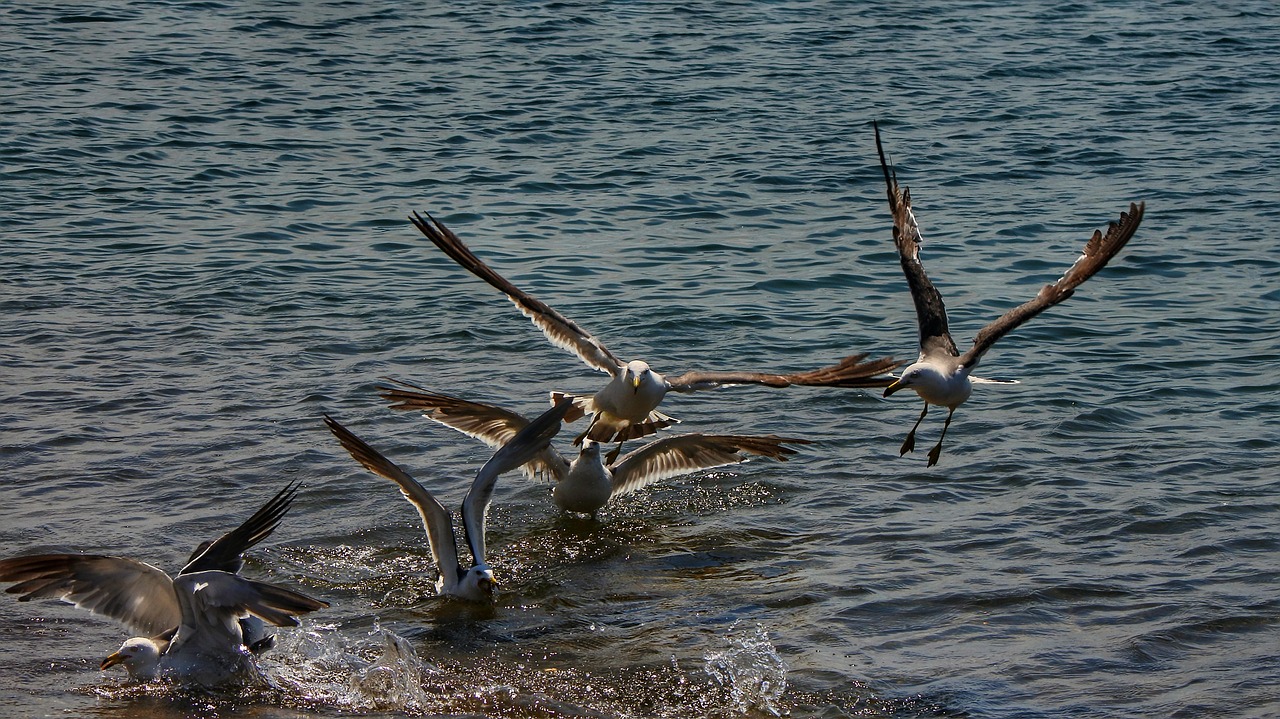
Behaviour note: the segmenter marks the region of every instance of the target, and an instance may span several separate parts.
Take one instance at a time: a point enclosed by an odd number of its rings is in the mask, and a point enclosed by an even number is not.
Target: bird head
[[[631,360],[627,365],[624,371],[624,378],[631,386],[634,392],[638,392],[641,384],[652,376],[652,370],[646,362],[639,360]]]
[[[121,648],[104,659],[100,665],[100,669],[104,671],[115,665],[123,665],[132,677],[145,680],[155,678],[160,658],[160,649],[152,639],[137,637],[126,641]]]
[[[901,375],[885,388],[883,393],[883,397],[888,397],[902,389],[911,387],[917,380],[919,376],[919,370],[914,365],[903,371]]]
[[[460,584],[458,594],[461,597],[470,601],[481,602],[491,602],[498,586],[491,568],[485,564],[480,564],[470,568],[464,576]]]
[[[583,441],[579,457],[589,459],[598,459],[601,452],[601,444],[588,438]]]

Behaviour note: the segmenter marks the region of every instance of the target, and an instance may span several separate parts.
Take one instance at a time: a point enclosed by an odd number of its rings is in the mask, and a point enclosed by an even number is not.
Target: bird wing
[[[341,444],[357,462],[372,472],[395,482],[404,496],[418,511],[428,538],[428,542],[446,591],[452,590],[457,584],[459,578],[457,549],[450,514],[438,500],[400,467],[390,461],[331,417],[324,415],[325,423]]]
[[[463,501],[462,514],[465,536],[472,552],[474,565],[486,564],[485,531],[486,516],[497,479],[502,474],[523,465],[546,448],[550,441],[559,431],[565,414],[571,405],[571,400],[563,399],[519,431],[481,467]]]
[[[949,332],[945,306],[941,296],[927,275],[918,258],[921,240],[918,224],[912,210],[909,188],[899,188],[895,173],[886,160],[877,123],[873,123],[877,149],[887,188],[888,201],[894,220],[893,237],[900,256],[900,262],[914,302],[918,321],[920,346],[923,356],[943,351],[953,358],[959,353]]]
[[[299,483],[293,482],[285,487],[240,526],[212,541],[201,544],[180,571],[179,575],[199,571],[216,570],[237,574],[243,566],[242,554],[250,548],[265,539],[274,531],[289,509],[299,487]]]
[[[1105,234],[1097,229],[1085,246],[1081,255],[1057,282],[1044,286],[1035,298],[1007,312],[977,333],[973,346],[959,358],[962,365],[968,367],[976,366],[984,353],[1006,334],[1050,307],[1068,299],[1077,287],[1103,268],[1131,239],[1143,218],[1145,203],[1131,203],[1128,212],[1122,212],[1118,221],[1110,222]]]
[[[222,654],[238,654],[243,638],[238,619],[251,615],[276,626],[298,626],[297,615],[328,607],[327,603],[276,585],[249,580],[230,573],[214,570],[207,570],[181,575],[174,579],[172,591],[181,607],[181,624],[167,652],[172,653],[198,648],[200,654],[212,658]]]
[[[504,293],[545,335],[555,345],[572,352],[588,365],[616,377],[624,365],[596,338],[559,312],[516,287],[485,264],[451,231],[428,213],[425,219],[416,212],[409,218],[417,228],[442,251],[462,267]]]
[[[810,444],[808,440],[771,436],[744,436],[688,434],[668,437],[649,443],[625,455],[611,466],[613,477],[612,497],[631,492],[656,481],[696,471],[745,461],[748,454],[770,457],[784,461],[797,451],[782,445],[787,444]]]
[[[147,635],[153,635],[178,626],[181,619],[181,610],[175,597],[171,580],[165,572],[151,565],[131,559],[91,554],[46,554],[11,558],[0,561],[0,582],[17,582],[5,592],[20,595],[19,601],[46,598],[60,599],[97,614],[117,620],[134,631]]]
[[[891,377],[877,377],[902,364],[890,358],[884,358],[864,362],[867,354],[849,355],[837,364],[801,373],[779,374],[740,371],[718,372],[691,371],[666,380],[670,390],[685,393],[729,385],[753,384],[774,387],[787,387],[793,385],[841,387],[875,387],[886,386],[893,381]]]
[[[461,399],[431,392],[408,382],[388,380],[403,387],[377,386],[381,398],[392,402],[390,409],[410,411],[421,411],[423,416],[483,442],[496,449],[507,443],[522,429],[529,424],[529,420],[520,414],[495,406]],[[520,468],[531,478],[560,478],[569,465],[555,449],[549,446]]]

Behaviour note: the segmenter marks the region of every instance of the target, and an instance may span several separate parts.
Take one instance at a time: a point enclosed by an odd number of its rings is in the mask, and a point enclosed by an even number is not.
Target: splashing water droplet
[[[778,703],[786,689],[786,665],[769,639],[766,631],[758,623],[752,631],[738,631],[738,623],[731,626],[726,640],[729,646],[724,650],[708,652],[705,656],[705,670],[715,681],[728,690],[736,711],[743,712],[754,707],[777,716],[781,715]]]

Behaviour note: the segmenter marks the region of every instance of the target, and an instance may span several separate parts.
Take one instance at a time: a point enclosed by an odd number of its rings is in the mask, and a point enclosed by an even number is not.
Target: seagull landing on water
[[[732,385],[759,385],[779,388],[794,385],[825,387],[885,387],[893,380],[883,375],[901,364],[888,358],[864,362],[866,354],[852,355],[834,365],[803,373],[779,374],[739,371],[692,371],[673,377],[665,377],[640,360],[622,362],[595,337],[550,307],[517,288],[481,261],[454,233],[428,214],[426,218],[414,213],[410,218],[414,225],[441,250],[462,267],[502,292],[557,346],[571,351],[590,367],[608,373],[612,380],[591,397],[552,393],[552,403],[564,397],[572,398],[574,406],[564,420],[570,423],[586,415],[592,416],[588,428],[574,440],[576,445],[588,438],[600,442],[623,441],[648,435],[679,421],[656,410],[668,391],[685,393]]]
[[[297,486],[291,483],[236,529],[211,542],[202,543],[173,579],[160,569],[136,560],[105,555],[53,554],[17,557],[0,561],[0,582],[17,582],[5,591],[20,595],[19,602],[40,598],[58,598],[149,635],[130,639],[100,664],[103,670],[121,664],[136,681],[170,678],[211,688],[235,680],[251,680],[258,675],[252,656],[272,647],[275,638],[263,632],[263,621],[278,626],[297,626],[296,615],[327,607],[326,603],[271,584],[251,581],[237,576],[243,565],[242,554],[271,534],[281,521],[296,493]]]
[[[901,265],[914,301],[919,328],[920,355],[917,362],[905,368],[898,379],[885,389],[884,396],[889,396],[902,389],[912,389],[925,401],[924,408],[901,448],[901,455],[914,450],[916,431],[931,405],[947,407],[949,412],[937,444],[929,451],[927,467],[937,463],[946,432],[956,408],[969,398],[973,383],[998,382],[970,376],[982,357],[1001,337],[1050,307],[1069,298],[1077,287],[1104,267],[1130,240],[1142,220],[1145,203],[1131,203],[1127,213],[1121,213],[1119,220],[1110,223],[1105,234],[1096,229],[1081,255],[1059,280],[1042,288],[1035,298],[1007,312],[978,332],[970,349],[961,355],[949,332],[945,307],[941,296],[926,274],[919,260],[921,236],[912,208],[909,189],[899,187],[895,174],[886,160],[877,124],[873,123],[877,149],[886,183],[889,204],[894,221],[893,235],[900,257]]]
[[[610,500],[661,480],[697,471],[746,461],[749,455],[769,457],[783,461],[796,452],[784,444],[810,444],[808,440],[771,436],[715,435],[687,434],[668,437],[648,443],[616,460],[603,458],[600,444],[590,439],[585,440],[577,457],[570,461],[549,445],[522,467],[530,478],[551,477],[555,482],[552,493],[554,503],[564,511],[595,516]],[[427,391],[408,383],[390,380],[409,388],[378,386],[381,397],[392,402],[391,409],[423,412],[423,416],[495,447],[505,444],[530,422],[522,415],[496,406],[464,400]]]
[[[404,470],[390,461],[329,416],[324,417],[326,425],[352,457],[367,469],[396,483],[404,496],[418,510],[439,575],[436,584],[438,594],[478,603],[491,603],[497,583],[486,559],[485,532],[486,516],[497,479],[501,474],[525,464],[545,449],[560,428],[563,417],[570,405],[566,399],[544,413],[509,439],[479,470],[463,501],[462,516],[465,537],[472,554],[473,561],[470,567],[464,567],[459,560],[451,514],[436,498]]]

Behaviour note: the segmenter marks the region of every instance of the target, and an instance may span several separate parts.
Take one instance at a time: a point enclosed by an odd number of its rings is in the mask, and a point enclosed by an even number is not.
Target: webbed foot
[[[913,452],[915,447],[915,430],[913,429],[906,437],[900,449],[900,456],[902,456],[909,452]]]
[[[938,463],[941,450],[941,443],[937,444],[930,451],[928,455],[928,460],[927,467],[931,467]]]

